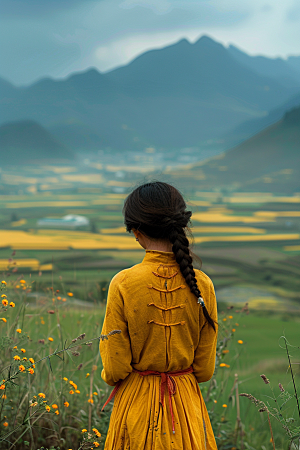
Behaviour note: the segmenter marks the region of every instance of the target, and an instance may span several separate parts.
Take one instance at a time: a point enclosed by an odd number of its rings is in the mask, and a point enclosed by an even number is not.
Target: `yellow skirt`
[[[160,402],[160,387],[161,377],[153,375],[141,376],[133,371],[122,383],[116,394],[104,450],[217,450],[216,444],[206,407],[196,379],[193,373],[174,377],[176,385],[176,392],[171,398],[175,424],[175,435],[172,430],[172,420],[170,412],[168,393],[167,389],[163,408]]]

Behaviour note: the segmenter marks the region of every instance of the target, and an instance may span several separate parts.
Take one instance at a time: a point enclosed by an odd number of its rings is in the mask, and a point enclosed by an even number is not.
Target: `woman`
[[[182,196],[173,186],[160,182],[151,182],[136,188],[126,199],[123,210],[127,231],[133,231],[137,241],[147,251],[141,263],[120,272],[112,279],[108,293],[106,314],[101,334],[107,334],[114,329],[122,332],[100,342],[100,349],[103,365],[102,377],[107,384],[116,386],[113,392],[115,399],[105,446],[105,450],[205,450],[217,450],[208,414],[198,384],[210,379],[214,373],[217,335],[217,310],[214,288],[210,278],[201,271],[193,268],[186,231],[192,213],[186,210],[186,205]]]

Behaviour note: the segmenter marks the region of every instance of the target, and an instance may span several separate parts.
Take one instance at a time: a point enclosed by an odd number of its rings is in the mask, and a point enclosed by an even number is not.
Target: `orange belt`
[[[176,383],[172,376],[179,376],[194,372],[191,365],[190,367],[186,369],[173,372],[161,372],[150,370],[143,371],[139,371],[133,368],[133,372],[139,373],[140,376],[155,375],[161,377],[160,394],[160,402],[164,408],[164,401],[166,387],[168,389],[169,399],[169,404],[172,421],[172,430],[174,435],[175,433],[174,418],[172,404],[171,400],[171,396],[176,393]],[[120,387],[123,380],[120,380],[116,385],[109,397],[102,408],[103,412],[104,407],[109,403],[116,394]]]

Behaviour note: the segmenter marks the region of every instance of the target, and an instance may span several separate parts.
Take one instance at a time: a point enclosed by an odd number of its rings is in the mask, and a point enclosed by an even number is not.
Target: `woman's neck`
[[[174,245],[170,242],[160,241],[149,241],[147,244],[146,250],[154,250],[168,252],[172,252],[172,245]]]

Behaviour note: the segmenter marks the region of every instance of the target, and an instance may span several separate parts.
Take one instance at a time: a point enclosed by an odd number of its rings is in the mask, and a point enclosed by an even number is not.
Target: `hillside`
[[[6,164],[22,164],[45,160],[67,160],[75,157],[71,151],[54,139],[52,135],[40,125],[33,121],[27,120],[24,121],[8,123],[0,126],[0,138],[1,160],[1,165]]]
[[[197,188],[206,190],[223,188],[228,191],[233,188],[242,190],[261,192],[259,191],[291,193],[300,191],[300,108],[296,108],[286,113],[282,120],[281,120],[233,149],[205,162],[192,165],[188,171],[174,172],[173,176],[182,177],[186,174],[185,182],[192,184],[197,180]]]
[[[235,59],[225,47],[209,38],[204,36],[192,45],[186,39],[162,49],[147,51],[127,65],[103,74],[94,69],[79,73],[62,80],[44,79],[28,87],[14,90],[11,95],[3,90],[0,100],[4,105],[1,122],[28,119],[37,121],[49,129],[56,129],[59,136],[71,136],[65,140],[65,145],[72,145],[72,135],[69,130],[69,123],[79,123],[82,128],[77,130],[78,140],[82,139],[88,151],[91,145],[86,138],[86,127],[90,128],[93,142],[106,148],[142,150],[149,145],[161,148],[177,148],[197,146],[208,140],[216,140],[222,135],[250,118],[261,117],[269,110],[275,108],[297,92],[297,88],[284,86],[274,79],[258,74]]]

